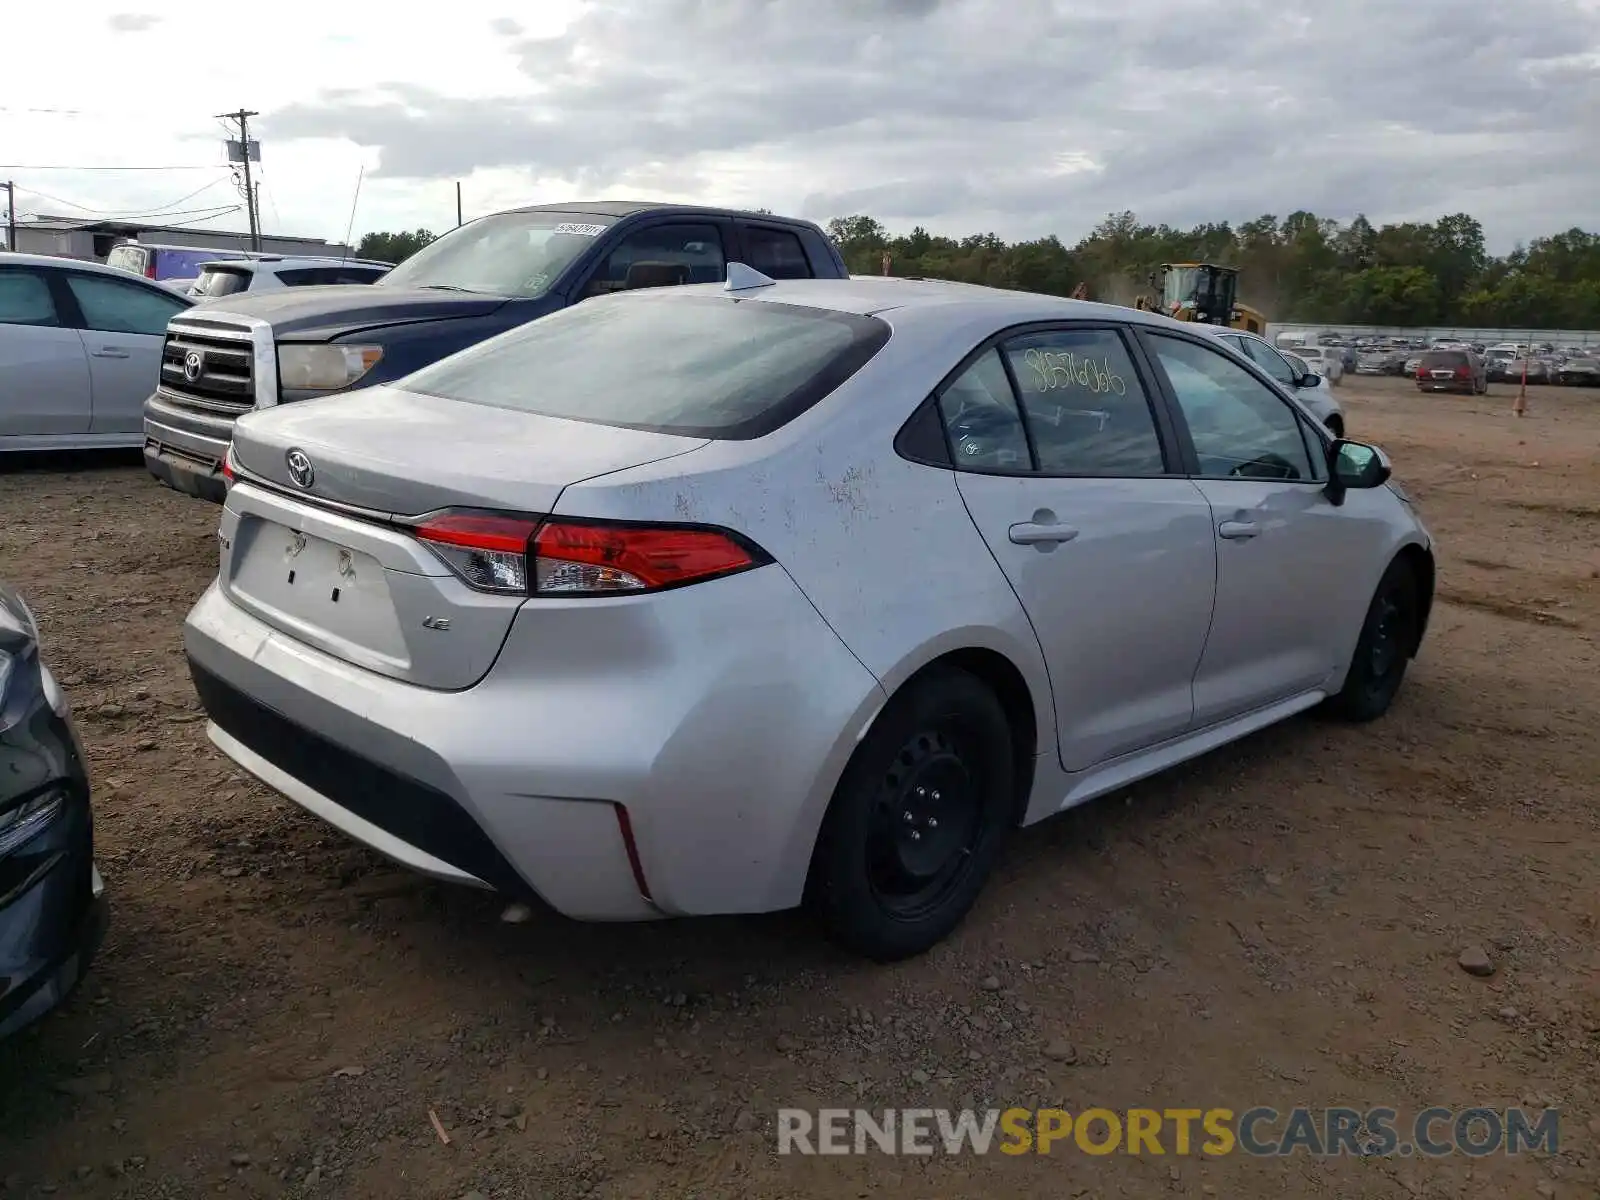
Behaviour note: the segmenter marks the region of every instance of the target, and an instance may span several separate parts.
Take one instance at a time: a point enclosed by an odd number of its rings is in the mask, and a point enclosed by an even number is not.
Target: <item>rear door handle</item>
[[[1228,540],[1245,540],[1257,536],[1260,531],[1258,526],[1254,522],[1234,520],[1222,521],[1218,526],[1218,535],[1222,538]]]
[[[130,357],[129,351],[120,348],[107,346],[90,352],[94,357],[113,359],[126,359]]]
[[[1051,546],[1071,541],[1078,536],[1079,529],[1057,523],[1024,522],[1009,526],[1008,538],[1012,543],[1020,545]]]

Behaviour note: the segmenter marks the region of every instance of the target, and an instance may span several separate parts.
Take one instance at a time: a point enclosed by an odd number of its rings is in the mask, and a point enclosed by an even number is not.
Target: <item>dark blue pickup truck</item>
[[[328,395],[393,381],[445,356],[594,295],[626,289],[721,281],[729,262],[741,262],[774,279],[846,277],[842,256],[815,224],[767,214],[690,206],[607,201],[522,208],[476,219],[437,239],[371,285],[306,287],[240,294],[187,310],[169,322],[156,389],[145,404],[145,462],[153,476],[177,490],[221,503],[227,493],[222,468],[234,418],[252,409]]]

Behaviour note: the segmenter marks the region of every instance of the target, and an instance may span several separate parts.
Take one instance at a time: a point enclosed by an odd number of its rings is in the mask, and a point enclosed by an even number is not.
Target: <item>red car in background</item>
[[[1483,358],[1469,350],[1435,350],[1423,353],[1415,371],[1415,378],[1419,391],[1442,391],[1459,392],[1472,395],[1488,393],[1487,366]]]

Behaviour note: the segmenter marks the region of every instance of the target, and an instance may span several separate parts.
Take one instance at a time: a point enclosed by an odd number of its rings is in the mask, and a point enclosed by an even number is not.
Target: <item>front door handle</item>
[[[1257,536],[1260,531],[1258,526],[1254,522],[1238,520],[1222,521],[1218,526],[1218,535],[1222,538],[1228,540],[1245,540]]]
[[[129,351],[120,348],[107,346],[91,352],[92,356],[111,359],[126,359],[130,357]]]
[[[1015,544],[1048,547],[1071,541],[1078,536],[1079,530],[1059,523],[1031,521],[1010,525],[1008,532],[1009,541]]]

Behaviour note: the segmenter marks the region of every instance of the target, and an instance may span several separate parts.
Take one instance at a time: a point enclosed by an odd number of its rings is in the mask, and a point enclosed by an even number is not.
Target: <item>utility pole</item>
[[[7,238],[6,247],[8,251],[13,252],[17,250],[16,242],[15,187],[14,182],[8,181],[0,185],[5,188],[8,197],[7,206]]]
[[[462,200],[461,185],[460,181],[456,181],[455,186],[457,217],[457,227],[461,226],[463,222],[462,217]]]
[[[240,158],[242,162],[244,181],[244,189],[249,225],[251,250],[258,253],[261,249],[256,190],[251,177],[251,146],[248,134],[248,119],[260,114],[254,111],[240,109],[236,112],[217,114],[218,119],[232,121],[237,124],[239,131]]]

